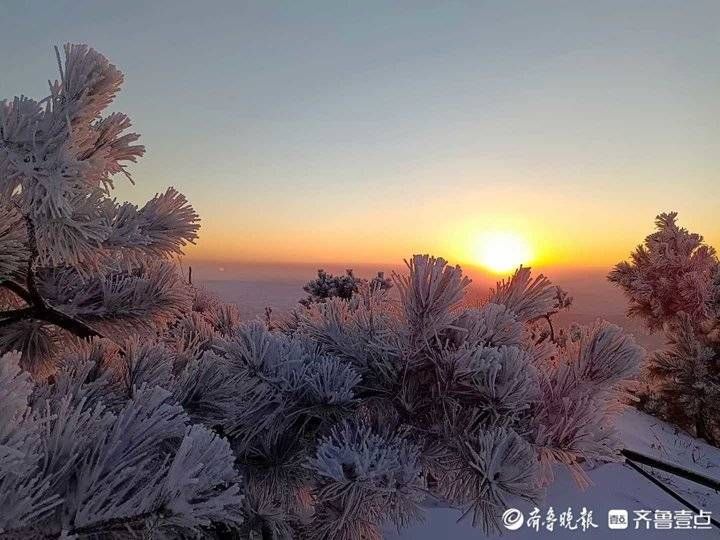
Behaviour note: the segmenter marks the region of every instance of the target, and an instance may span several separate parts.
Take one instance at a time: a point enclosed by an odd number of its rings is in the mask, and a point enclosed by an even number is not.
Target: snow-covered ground
[[[594,484],[583,491],[578,488],[569,474],[560,467],[556,472],[555,482],[548,488],[545,499],[539,504],[541,523],[539,532],[525,523],[517,531],[503,530],[503,538],[518,540],[591,537],[599,539],[626,538],[667,538],[720,539],[720,531],[715,528],[704,530],[655,529],[652,521],[650,530],[635,529],[634,510],[651,510],[652,519],[656,510],[674,512],[688,509],[625,464],[601,464],[587,472]],[[720,450],[688,436],[669,425],[643,413],[630,408],[620,419],[619,426],[626,448],[676,464],[714,478],[720,478]],[[425,522],[400,531],[387,530],[385,535],[387,539],[420,540],[466,540],[483,538],[482,532],[472,527],[469,519],[458,523],[461,512],[452,508],[434,507],[427,510]],[[716,520],[720,515],[720,494],[667,474],[651,471],[654,475],[697,506],[711,512]],[[557,519],[563,511],[572,508],[574,525],[583,508],[593,512],[592,521],[598,526],[583,532],[580,525],[574,530],[559,527],[558,521],[552,532],[545,530],[542,524],[551,506]],[[608,512],[612,509],[628,510],[629,528],[622,530],[608,528]],[[515,507],[522,511],[526,519],[532,509],[532,505],[517,503]]]

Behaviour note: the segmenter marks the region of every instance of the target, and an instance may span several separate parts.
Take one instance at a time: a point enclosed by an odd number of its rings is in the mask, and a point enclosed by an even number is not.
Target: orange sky
[[[129,114],[148,152],[133,169],[135,186],[118,177],[116,197],[141,203],[171,185],[186,195],[203,218],[200,243],[188,251],[190,261],[339,263],[395,263],[414,253],[432,253],[460,263],[477,263],[477,239],[492,231],[524,237],[534,255],[526,264],[610,268],[652,231],[656,213],[677,209],[680,222],[720,247],[720,69],[719,1],[657,3],[653,0],[586,2],[327,3],[321,10],[303,3],[226,2],[212,10],[200,2],[127,2],[120,3],[53,3],[38,9],[10,1],[4,11],[0,47],[11,51],[0,81],[0,95],[47,95],[46,77],[56,69],[51,47],[68,41],[89,43],[111,59],[127,76],[113,109]],[[118,23],[99,26],[98,19]]]
[[[261,210],[239,214],[219,200],[215,211],[204,212],[200,242],[187,251],[189,261],[252,262],[299,262],[353,264],[362,263],[397,263],[411,254],[428,252],[461,264],[482,265],[478,252],[484,238],[499,233],[510,233],[523,239],[530,249],[531,258],[520,261],[527,265],[576,268],[609,267],[622,259],[653,230],[653,219],[658,210],[679,209],[681,224],[704,235],[711,245],[720,245],[720,222],[711,208],[697,207],[680,189],[648,198],[639,204],[639,194],[628,188],[628,196],[620,200],[602,196],[602,188],[592,189],[579,185],[573,190],[563,189],[562,193],[552,189],[516,193],[510,186],[484,188],[478,181],[478,187],[463,194],[452,192],[425,199],[408,197],[405,205],[399,204],[396,199],[378,200],[367,206],[349,204],[345,207],[308,211],[319,213],[300,219],[295,205],[269,212]]]

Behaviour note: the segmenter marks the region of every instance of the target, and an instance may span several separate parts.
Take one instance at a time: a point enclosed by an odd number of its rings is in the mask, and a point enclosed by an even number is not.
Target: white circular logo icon
[[[524,521],[524,517],[523,513],[519,510],[515,508],[510,508],[505,510],[502,516],[502,522],[506,529],[511,530],[517,530],[523,525]]]

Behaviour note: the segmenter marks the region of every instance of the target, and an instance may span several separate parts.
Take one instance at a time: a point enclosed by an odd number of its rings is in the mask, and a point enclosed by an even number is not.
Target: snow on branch
[[[158,194],[140,209],[129,203],[118,205],[114,202],[105,206],[105,215],[110,233],[102,243],[102,247],[109,250],[123,249],[139,255],[165,257],[174,254],[182,254],[182,247],[196,240],[199,218],[184,196],[171,187],[164,194]]]
[[[169,401],[169,393],[159,388],[141,387],[130,401],[115,414],[103,410],[102,406],[88,406],[84,398],[77,402],[64,398],[28,412],[19,407],[3,427],[13,433],[17,449],[12,456],[15,463],[10,474],[0,474],[0,500],[8,501],[0,518],[0,530],[18,536],[74,534],[82,536],[112,536],[122,532],[139,534],[198,533],[212,522],[240,523],[241,499],[229,444],[201,426],[188,427],[187,418],[181,407]],[[17,388],[19,405],[28,401],[28,383],[18,386],[17,365],[5,356],[2,366],[10,365],[10,373],[5,366],[0,369],[0,388],[4,393]],[[0,467],[7,462],[6,454],[0,450]],[[17,447],[24,440],[31,440],[33,447]],[[18,467],[18,458],[27,462],[24,467]]]
[[[85,45],[67,44],[57,55],[60,80],[50,83],[48,98],[37,101],[22,96],[0,102],[0,287],[3,293],[0,308],[0,353],[17,348],[23,352],[23,365],[35,373],[45,373],[57,342],[66,333],[82,338],[109,336],[118,342],[139,329],[155,334],[189,308],[190,293],[175,269],[158,261],[182,254],[183,247],[196,241],[200,218],[182,194],[172,188],[156,196],[141,207],[110,199],[114,174],[130,175],[126,167],[144,154],[144,146],[137,144],[140,135],[130,132],[131,120],[121,112],[102,116],[121,88],[123,74],[99,52]]]
[[[556,290],[545,276],[541,275],[531,280],[531,269],[526,267],[520,267],[510,279],[498,282],[496,288],[491,291],[489,302],[505,306],[510,311],[514,314],[519,321],[526,322],[551,312],[556,300]]]
[[[379,540],[385,525],[403,526],[422,518],[421,502],[428,491],[471,514],[474,524],[495,528],[498,511],[512,497],[534,501],[554,464],[564,463],[581,476],[581,460],[618,458],[612,424],[625,378],[632,376],[642,351],[615,326],[600,324],[572,334],[570,342],[533,340],[532,325],[569,305],[571,299],[542,276],[532,279],[529,269],[520,268],[510,280],[499,283],[487,304],[476,309],[462,306],[469,279],[443,259],[419,254],[407,261],[408,275],[393,274],[394,291],[382,273],[370,281],[322,273],[306,287],[310,297],[275,331],[260,321],[241,322],[238,309],[185,282],[170,259],[197,238],[198,217],[183,195],[171,188],[141,206],[111,200],[112,180],[145,152],[124,113],[102,116],[120,89],[123,74],[99,53],[84,45],[67,45],[59,58],[60,80],[50,84],[50,97],[39,102],[22,97],[0,104],[0,355],[0,370],[0,537],[220,537],[226,535]],[[678,279],[681,290],[697,291],[695,277]],[[654,261],[651,248],[641,249],[637,261]],[[699,265],[710,252],[697,247]],[[698,239],[682,240],[685,251]],[[661,225],[672,229],[670,216]]]
[[[29,252],[26,246],[25,228],[20,213],[13,209],[0,204],[0,287],[5,282],[11,280],[17,276],[22,274],[29,258]]]
[[[137,267],[131,272],[119,271],[84,278],[74,267],[43,269],[38,275],[41,292],[53,306],[67,315],[86,322],[110,336],[125,337],[141,331],[150,332],[167,325],[187,310],[191,303],[191,293],[173,264],[165,262],[149,262]]]
[[[511,345],[520,345],[523,341],[525,328],[522,323],[516,319],[515,314],[502,305],[488,303],[480,308],[471,308],[464,310],[458,318],[452,324],[453,328],[449,333],[454,343],[458,346],[464,343],[471,345],[477,345],[482,344],[494,346]]]
[[[555,366],[541,372],[542,399],[538,401],[534,421],[536,431],[534,443],[540,448],[541,461],[546,481],[552,478],[550,463],[557,460],[569,467],[581,485],[587,485],[586,476],[578,464],[582,459],[607,460],[616,456],[619,445],[612,428],[612,421],[622,406],[621,399],[623,395],[618,385],[636,375],[645,352],[630,336],[625,335],[618,326],[599,322],[594,325],[580,330],[580,335],[563,350],[560,360]]]
[[[679,313],[685,313],[695,318],[709,317],[708,307],[713,295],[713,278],[720,272],[717,257],[713,248],[703,243],[703,237],[676,225],[677,212],[659,214],[655,222],[657,231],[647,236],[642,244],[631,253],[630,260],[618,263],[608,277],[610,281],[618,285],[629,299],[629,314],[643,320],[650,330],[660,330],[665,322],[672,321]]]
[[[453,319],[453,310],[459,306],[463,298],[465,289],[472,280],[463,276],[460,266],[450,267],[444,259],[432,257],[428,255],[414,255],[410,261],[405,261],[409,271],[408,275],[393,274],[393,278],[398,288],[409,330],[416,340],[426,341],[448,327]]]
[[[314,523],[314,537],[356,539],[380,537],[378,527],[385,519],[400,526],[417,517],[419,510],[418,505],[422,498],[422,483],[419,464],[419,449],[399,434],[382,435],[374,432],[367,426],[346,423],[334,429],[318,446],[315,456],[309,460],[308,466],[321,477],[318,493],[321,503],[317,510],[318,518]]]
[[[621,288],[629,300],[628,315],[641,319],[650,331],[664,330],[667,347],[649,356],[639,396],[639,406],[652,414],[670,421],[717,446],[720,445],[720,422],[715,412],[720,401],[720,276],[720,265],[715,250],[704,242],[702,236],[677,225],[677,212],[659,214],[655,221],[656,228],[630,256],[630,260],[619,263],[608,276],[609,280]]]
[[[445,474],[439,479],[441,492],[450,500],[466,507],[466,514],[471,512],[473,526],[480,526],[486,531],[499,530],[499,516],[507,506],[511,497],[520,497],[532,500],[536,499],[541,493],[537,483],[537,466],[535,454],[531,445],[514,432],[503,428],[495,428],[467,438],[457,444],[455,456],[450,463]]]

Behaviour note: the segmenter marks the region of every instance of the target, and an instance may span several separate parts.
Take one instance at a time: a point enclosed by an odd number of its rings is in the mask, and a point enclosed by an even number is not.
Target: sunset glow
[[[479,237],[476,250],[477,263],[490,271],[497,273],[506,273],[522,265],[528,265],[532,260],[532,251],[525,239],[515,233],[507,232],[492,232]]]
[[[636,529],[694,529],[698,540],[716,537],[720,451],[720,74],[720,0],[561,2],[335,2],[140,0],[93,2],[38,0],[1,3],[0,109],[0,538],[135,537],[386,540],[480,540],[515,531],[519,538],[546,540],[628,527],[632,510]]]
[[[128,10],[122,3],[96,9],[134,29],[130,44],[91,23],[79,3],[70,14],[64,3],[48,3],[47,9],[28,9],[25,2],[6,2],[1,43],[18,56],[4,64],[0,96],[44,95],[48,49],[70,37],[56,22],[70,15],[84,32],[75,36],[111,56],[128,76],[117,110],[131,116],[149,155],[130,167],[136,185],[118,178],[113,196],[140,204],[171,184],[186,196],[202,219],[198,242],[184,250],[190,264],[212,263],[214,268],[258,262],[390,266],[415,253],[431,253],[466,266],[480,263],[478,237],[486,231],[510,231],[526,240],[534,267],[610,268],[636,246],[657,212],[677,210],[688,228],[701,232],[709,243],[719,245],[720,166],[716,157],[720,144],[718,88],[716,7],[691,10],[680,4],[655,11],[631,2],[616,10],[602,2],[533,7],[508,3],[454,3],[421,10],[393,2],[378,10],[365,2],[326,10],[308,9],[305,3],[227,3],[220,16],[197,3],[177,1],[177,16],[169,21],[161,8]],[[201,28],[214,28],[198,41],[177,37],[195,35]]]

